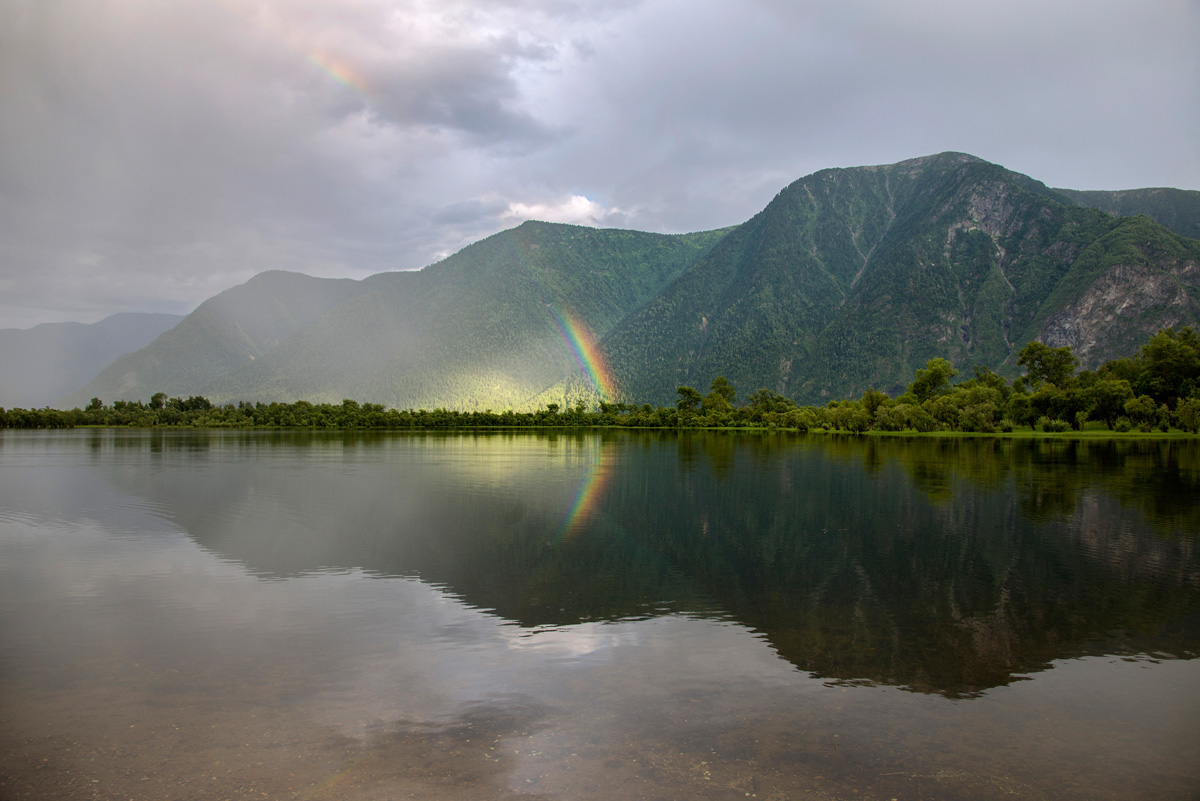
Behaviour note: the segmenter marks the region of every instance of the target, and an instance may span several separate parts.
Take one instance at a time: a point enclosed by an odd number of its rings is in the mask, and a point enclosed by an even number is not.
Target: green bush
[[[995,404],[988,402],[965,407],[959,413],[959,426],[961,430],[969,432],[994,433],[995,429],[995,422],[997,411]]]
[[[1200,397],[1192,397],[1182,401],[1177,405],[1175,413],[1176,425],[1182,430],[1193,433],[1200,429]]]
[[[906,426],[907,420],[907,416],[904,411],[904,407],[881,407],[876,410],[874,425],[876,429],[883,431],[902,431]]]

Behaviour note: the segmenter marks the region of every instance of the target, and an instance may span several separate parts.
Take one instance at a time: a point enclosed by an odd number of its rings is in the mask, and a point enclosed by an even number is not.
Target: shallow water
[[[1200,450],[1197,443],[917,440],[707,434],[447,435],[93,431],[0,433],[0,798],[548,798],[977,799],[1191,799],[1200,791],[1200,553]]]

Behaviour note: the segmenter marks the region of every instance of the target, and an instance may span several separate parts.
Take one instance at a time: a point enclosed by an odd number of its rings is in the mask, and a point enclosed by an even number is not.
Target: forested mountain
[[[887,166],[821,171],[792,184],[608,338],[604,349],[625,395],[654,402],[669,401],[677,384],[705,387],[719,374],[741,387],[765,387],[805,402],[857,395],[872,386],[887,391],[899,390],[929,358],[944,357],[961,367],[980,365],[1015,374],[1012,354],[1034,338],[1055,346],[1072,345],[1086,368],[1130,353],[1158,328],[1195,324],[1200,315],[1200,242],[1179,236],[1146,217],[1116,217],[1077,205],[1036,181],[964,154],[948,153]]]
[[[572,370],[579,336],[599,340],[624,318],[649,300],[723,236],[721,231],[675,236],[531,222],[483,240],[420,272],[404,274],[338,308],[286,342],[266,358],[240,368],[208,388],[216,398],[336,400],[362,398],[399,407],[505,408],[526,406],[531,398]]]
[[[1101,210],[1115,216],[1145,215],[1173,231],[1184,236],[1200,239],[1200,191],[1165,188],[1147,188],[1143,189],[1112,191],[1088,191],[1061,189],[1054,190],[1080,205]]]
[[[380,274],[356,283],[269,272],[213,298],[148,348],[120,359],[91,384],[64,400],[69,407],[91,398],[145,400],[154,392],[204,395],[217,402],[291,400],[338,402],[344,398],[415,408],[500,409],[599,399],[672,404],[679,384],[705,388],[720,374],[746,393],[762,386],[806,404],[860,394],[869,387],[898,391],[933,357],[945,357],[960,369],[981,365],[1015,376],[1015,354],[1031,340],[1072,347],[1085,368],[1132,353],[1158,329],[1200,322],[1200,241],[1186,237],[1199,193],[1156,190],[1104,193],[1062,191],[966,154],[948,153],[882,166],[824,170],[794,182],[748,222],[719,231],[676,236],[531,222],[487,238],[420,272]]]
[[[597,341],[630,313],[648,301],[724,234],[715,232],[676,236],[530,222],[480,241],[420,272],[382,273],[359,282],[316,279],[291,273],[267,272],[204,303],[177,328],[142,351],[120,359],[84,389],[66,399],[66,406],[81,405],[90,398],[144,400],[159,390],[174,395],[201,394],[219,402],[235,400],[339,401],[347,396],[402,407],[517,408],[571,371],[579,337]]]
[[[140,349],[183,319],[181,315],[141,313],[119,313],[93,324],[71,323],[49,323],[26,329],[0,329],[0,407],[40,407],[52,404],[65,394],[81,387],[120,355]]]

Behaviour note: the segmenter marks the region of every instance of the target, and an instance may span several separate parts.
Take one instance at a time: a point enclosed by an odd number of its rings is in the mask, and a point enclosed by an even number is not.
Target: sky
[[[238,0],[0,0],[0,328],[26,328],[43,322],[94,322],[120,310],[186,313],[205,299],[269,268],[355,279],[386,270],[417,269],[527,219],[675,233],[727,226],[747,220],[788,183],[820,169],[887,163],[949,150],[967,152],[1061,188],[1200,187],[1200,0],[1011,0],[1007,2],[856,0]]]

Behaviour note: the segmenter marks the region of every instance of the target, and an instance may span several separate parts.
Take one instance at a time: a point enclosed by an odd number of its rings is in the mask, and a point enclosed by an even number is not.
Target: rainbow
[[[611,373],[594,339],[584,324],[570,313],[547,306],[551,313],[551,317],[571,352],[580,369],[600,394],[604,401],[615,397],[615,383]]]
[[[608,484],[612,473],[610,459],[606,458],[610,448],[605,448],[580,486],[573,501],[564,514],[555,537],[556,542],[562,540],[565,535],[572,533],[591,520],[596,511],[599,500]]]
[[[305,54],[310,62],[324,71],[341,84],[362,94],[367,95],[369,88],[366,78],[359,72],[344,62],[336,60],[323,50],[312,49]]]
[[[343,85],[368,97],[370,86],[364,75],[358,70],[319,47],[308,43],[297,28],[263,10],[260,4],[251,5],[239,0],[217,0],[218,4],[231,14],[241,17],[244,22],[274,33],[289,47],[306,58],[309,62]]]

